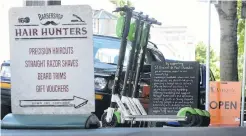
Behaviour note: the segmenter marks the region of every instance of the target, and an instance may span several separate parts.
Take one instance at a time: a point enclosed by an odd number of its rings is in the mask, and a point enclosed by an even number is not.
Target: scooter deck
[[[175,115],[128,115],[130,116],[125,116],[125,120],[129,120],[140,121],[149,121],[160,122],[164,121],[162,122],[169,121],[185,121],[186,119],[186,117],[178,117]]]

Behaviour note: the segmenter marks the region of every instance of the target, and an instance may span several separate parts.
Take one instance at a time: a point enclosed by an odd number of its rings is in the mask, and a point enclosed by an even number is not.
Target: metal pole
[[[244,32],[245,30],[244,39],[244,58],[243,73],[242,81],[241,96],[241,115],[240,122],[240,126],[244,126],[244,115],[245,99],[245,82],[246,78],[245,80],[246,68],[246,26],[245,24],[245,28]],[[246,21],[246,4],[243,0],[241,10],[241,18],[244,19],[245,23]]]
[[[205,106],[207,111],[209,111],[209,96],[210,80],[210,31],[211,27],[210,29],[211,23],[210,25],[211,19],[211,0],[208,0],[208,44],[206,52],[206,106]]]
[[[240,122],[241,126],[244,126],[244,111],[245,99],[244,95],[245,97],[245,81],[246,67],[246,26],[245,24],[245,28],[244,41],[244,58],[243,73],[242,85],[241,94],[242,96],[241,97],[242,101],[241,99],[241,124]],[[246,20],[245,21],[246,23]]]

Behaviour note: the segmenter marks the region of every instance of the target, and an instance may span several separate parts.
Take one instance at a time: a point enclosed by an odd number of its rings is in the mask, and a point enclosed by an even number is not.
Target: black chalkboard
[[[199,80],[200,64],[195,61],[167,61],[165,62],[154,62],[151,66],[151,80],[150,103],[148,111],[150,115],[176,115],[179,110],[184,107],[191,107],[196,108],[198,107],[199,85]]]

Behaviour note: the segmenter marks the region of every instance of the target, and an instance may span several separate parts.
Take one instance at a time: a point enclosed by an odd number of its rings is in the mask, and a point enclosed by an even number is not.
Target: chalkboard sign
[[[196,108],[198,107],[199,85],[199,79],[200,63],[193,61],[167,61],[165,62],[156,62],[152,64],[151,69],[151,80],[150,103],[148,111],[150,115],[175,115],[181,108],[186,107],[191,107]]]

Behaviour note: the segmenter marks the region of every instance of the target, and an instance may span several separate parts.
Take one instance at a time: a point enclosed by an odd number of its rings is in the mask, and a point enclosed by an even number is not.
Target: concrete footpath
[[[114,128],[88,129],[58,129],[54,130],[54,129],[49,130],[45,129],[2,129],[1,135],[5,136],[31,136],[35,135],[40,136],[38,135],[53,136],[152,136],[163,136],[161,135],[170,136],[221,136],[219,135],[226,136],[242,136],[246,134],[246,128],[244,127],[204,127],[184,128],[169,127],[167,128]]]

